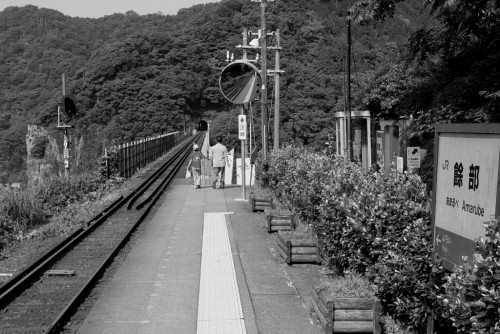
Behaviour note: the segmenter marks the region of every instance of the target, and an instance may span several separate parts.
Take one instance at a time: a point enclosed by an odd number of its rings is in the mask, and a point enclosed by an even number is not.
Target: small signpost
[[[421,158],[420,147],[407,147],[407,167],[413,169],[419,169],[421,165]]]
[[[239,139],[242,140],[246,140],[247,136],[247,127],[246,116],[244,115],[239,115],[238,118],[238,129]]]
[[[499,194],[500,170],[500,124],[445,124],[436,126],[435,137],[432,222],[435,253],[442,258],[444,267],[450,270],[454,270],[454,265],[462,265],[465,258],[471,260],[475,246],[475,239],[485,235],[484,222],[494,219],[500,214],[500,198]]]
[[[241,170],[242,182],[243,200],[247,199],[246,198],[246,175],[245,170],[246,164],[245,160],[246,150],[245,143],[247,135],[247,131],[246,116],[242,114],[238,116],[238,131],[239,139],[241,140],[242,154],[242,159],[241,157],[242,163]],[[243,106],[242,108],[242,113],[243,111]]]

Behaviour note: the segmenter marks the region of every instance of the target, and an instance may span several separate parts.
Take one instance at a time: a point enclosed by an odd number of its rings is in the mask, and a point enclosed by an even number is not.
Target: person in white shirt
[[[222,143],[222,137],[217,135],[216,139],[217,143],[210,148],[209,154],[209,158],[212,162],[214,180],[213,181],[213,189],[216,189],[218,182],[221,188],[224,188],[224,182],[223,182],[225,171],[225,165],[229,166],[228,152],[226,147]]]

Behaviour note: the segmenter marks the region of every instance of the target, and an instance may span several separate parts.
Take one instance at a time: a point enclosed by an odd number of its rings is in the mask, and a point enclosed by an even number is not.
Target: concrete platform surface
[[[240,186],[228,186],[224,189],[213,190],[210,186],[195,190],[188,181],[180,178],[170,188],[154,218],[149,222],[112,280],[79,329],[78,333],[128,334],[165,333],[194,334],[201,330],[197,328],[202,256],[203,233],[205,213],[232,212],[226,216],[227,233],[237,286],[243,316],[244,332],[251,334],[314,334],[325,333],[311,312],[312,308],[310,293],[311,286],[320,279],[321,266],[305,264],[289,266],[280,258],[276,251],[275,235],[265,232],[265,213],[252,213],[247,202],[242,201],[242,191]],[[226,329],[215,326],[209,333],[232,333]],[[230,285],[221,275],[221,284]],[[211,273],[213,277],[217,280],[217,273]]]

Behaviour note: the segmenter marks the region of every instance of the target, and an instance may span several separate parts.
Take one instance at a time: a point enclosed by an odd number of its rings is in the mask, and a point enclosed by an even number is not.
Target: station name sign
[[[484,222],[491,220],[499,215],[499,198],[500,124],[448,124],[436,126],[436,133],[434,167],[433,217],[434,239],[434,251],[444,260],[442,265],[451,271],[455,265],[462,265],[465,257],[472,259],[476,239],[485,235]]]

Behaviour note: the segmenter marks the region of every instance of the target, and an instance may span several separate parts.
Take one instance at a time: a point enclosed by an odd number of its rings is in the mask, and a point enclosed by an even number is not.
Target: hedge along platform
[[[380,317],[381,309],[380,302],[375,298],[335,298],[323,289],[314,286],[311,291],[314,310],[327,334],[336,333],[372,333],[381,334]]]
[[[290,231],[295,230],[295,223],[293,215],[267,215],[267,232],[269,233],[281,231]]]
[[[249,200],[251,207],[251,211],[254,212],[259,211],[263,211],[267,208],[272,208],[273,206],[273,199],[270,197],[256,197],[251,195],[249,199]]]
[[[321,257],[317,245],[317,240],[310,238],[310,239],[294,236],[293,231],[278,231],[276,240],[278,245],[277,249],[279,254],[281,255],[287,264],[300,263],[312,263],[321,264]]]

